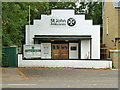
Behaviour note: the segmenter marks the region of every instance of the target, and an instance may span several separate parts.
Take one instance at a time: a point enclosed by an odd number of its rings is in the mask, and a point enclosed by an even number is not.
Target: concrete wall
[[[82,35],[80,36],[85,35],[91,35],[92,41],[92,59],[100,59],[100,26],[98,25],[92,25],[92,20],[85,20],[85,15],[76,15],[74,14],[74,10],[52,10],[51,13],[51,15],[41,15],[41,20],[34,20],[34,24],[29,26],[30,25],[26,25],[26,44],[32,44],[35,42],[33,41],[34,35]],[[57,25],[51,26],[50,23],[50,19],[53,18],[57,18],[57,19],[61,18],[67,20],[72,17],[76,20],[76,22],[75,26],[71,27],[66,24],[67,25],[61,26],[63,25],[59,26]]]
[[[113,65],[114,67],[118,69],[119,67],[120,69],[120,50],[110,50],[110,58],[112,59]]]
[[[18,67],[65,67],[80,68],[112,68],[112,61],[106,61],[92,60],[23,60],[22,58],[22,54],[18,54]]]
[[[69,59],[78,59],[78,43],[69,43]],[[72,47],[75,46],[76,48],[76,50],[71,50],[71,46]]]

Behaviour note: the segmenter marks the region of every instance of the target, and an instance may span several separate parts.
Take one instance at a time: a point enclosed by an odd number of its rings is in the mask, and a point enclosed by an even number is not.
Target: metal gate
[[[17,58],[16,47],[10,47],[6,48],[3,48],[3,54],[4,52],[3,57],[8,57],[6,59],[8,60],[6,60],[8,65],[6,66],[11,67],[17,67]],[[4,58],[2,62],[6,61],[5,60]]]

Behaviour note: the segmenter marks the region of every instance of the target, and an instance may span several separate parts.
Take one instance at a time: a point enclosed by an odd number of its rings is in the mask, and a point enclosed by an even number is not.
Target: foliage
[[[86,17],[93,20],[93,24],[102,24],[102,2],[90,2],[88,5],[88,13],[86,13]]]
[[[2,65],[3,67],[7,67],[8,65],[8,56],[3,56],[2,59]]]
[[[31,7],[31,21],[34,21],[32,20],[36,18],[40,18],[40,16],[41,12],[44,13],[48,13],[47,11],[49,10],[45,10],[48,8],[44,8],[47,3],[29,3],[13,2],[5,2],[3,3],[2,4],[3,8],[2,6],[2,42],[3,46],[7,46],[16,45],[20,46],[23,44],[21,43],[24,39],[24,37],[25,25],[28,24],[29,7],[30,4]],[[38,9],[38,12],[35,11],[35,8]],[[42,11],[40,10],[44,10]]]
[[[74,2],[50,2],[49,4],[49,8],[52,9],[74,9],[76,6]]]
[[[16,44],[14,45],[20,45],[23,35],[22,34],[22,28],[27,22],[26,17],[27,19],[27,14],[26,14],[27,12],[26,7],[23,7],[25,6],[21,3],[14,3],[11,2],[7,3],[3,3],[2,12],[2,35],[3,39],[2,37],[3,41],[2,39],[3,43],[2,41],[3,46],[8,46]]]
[[[86,19],[92,19],[93,20],[93,24],[102,24],[102,2],[96,2],[98,1],[94,2],[89,2],[85,3],[83,2],[79,3],[82,5],[78,8],[81,8],[81,11],[79,12],[85,13]]]

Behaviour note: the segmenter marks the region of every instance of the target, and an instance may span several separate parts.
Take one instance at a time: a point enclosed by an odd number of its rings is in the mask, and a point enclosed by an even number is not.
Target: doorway
[[[68,51],[69,53],[68,48],[68,44],[52,44],[52,59],[68,59]]]

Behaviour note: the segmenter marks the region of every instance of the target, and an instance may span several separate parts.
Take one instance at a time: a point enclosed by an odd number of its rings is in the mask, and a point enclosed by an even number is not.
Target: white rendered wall
[[[97,31],[94,29],[92,31],[93,35],[92,36],[91,42],[92,46],[92,59],[100,59],[100,30],[98,30],[99,29],[101,29],[97,26],[93,26],[96,28],[97,28]]]
[[[81,59],[90,59],[90,40],[81,40]]]
[[[78,59],[78,47],[78,43],[69,43],[69,59]],[[75,50],[71,50],[71,47],[73,46],[77,47],[77,49]]]
[[[65,67],[80,68],[112,68],[112,61],[105,61],[91,60],[22,60],[22,54],[18,54],[18,67]]]
[[[41,58],[44,59],[51,59],[51,43],[41,43]]]
[[[34,20],[34,24],[32,25],[30,25],[30,30],[29,27],[28,29],[29,25],[26,25],[26,44],[32,44],[34,43],[33,39],[35,34],[36,35],[91,35],[92,41],[92,59],[100,59],[100,25],[94,25],[92,24],[92,20],[85,20],[85,15],[76,15],[74,14],[74,10],[52,10],[51,13],[51,15],[41,15],[41,20]],[[65,26],[51,26],[50,23],[50,19],[53,18],[60,18],[68,20],[70,17],[71,19],[71,17],[75,19],[76,21],[76,22],[75,26],[71,27],[67,25]]]

